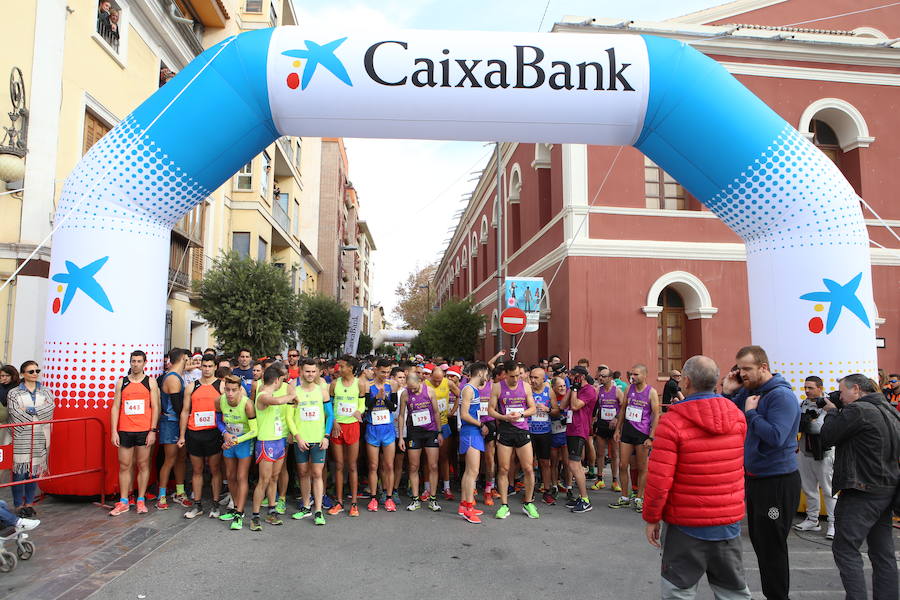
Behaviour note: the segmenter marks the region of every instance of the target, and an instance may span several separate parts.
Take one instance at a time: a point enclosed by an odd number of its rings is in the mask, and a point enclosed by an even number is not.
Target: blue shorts
[[[367,424],[365,431],[365,440],[367,444],[375,447],[388,446],[395,443],[396,439],[396,432],[393,423],[377,425]]]
[[[442,434],[444,440],[446,440],[450,438],[452,434],[451,428],[450,428],[449,424],[448,424],[441,426],[441,436]]]
[[[263,441],[257,440],[256,445],[256,462],[258,463],[264,460],[271,462],[276,462],[284,458],[286,453],[286,446],[284,437],[279,439],[268,441]]]
[[[159,444],[176,444],[180,436],[180,425],[178,421],[172,421],[160,419],[158,424],[159,432]]]
[[[322,464],[325,462],[326,450],[321,448],[321,443],[311,443],[308,450],[305,451],[300,449],[299,446],[295,446],[294,450],[296,463],[303,464],[310,462],[316,464]]]
[[[473,448],[482,452],[485,450],[484,439],[479,431],[475,428],[464,427],[459,433],[459,454],[465,454],[469,448]]]
[[[561,448],[567,446],[566,434],[564,431],[559,433],[552,434],[551,441],[551,448]]]
[[[247,440],[231,447],[223,450],[223,458],[243,459],[251,457],[253,452],[253,446],[254,440]]]

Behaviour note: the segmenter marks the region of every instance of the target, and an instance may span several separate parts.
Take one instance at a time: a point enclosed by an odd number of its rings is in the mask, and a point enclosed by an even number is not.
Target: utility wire
[[[887,4],[858,10],[839,14],[802,21],[785,25],[782,27],[792,27],[841,17],[865,13],[900,5],[900,1]]]

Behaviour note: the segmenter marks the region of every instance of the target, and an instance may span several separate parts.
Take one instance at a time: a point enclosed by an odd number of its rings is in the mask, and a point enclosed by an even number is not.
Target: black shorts
[[[539,460],[549,460],[551,453],[552,433],[538,434],[531,433],[531,438],[535,457]]]
[[[146,439],[149,431],[134,432],[126,431],[119,431],[118,434],[120,447],[125,448],[130,448],[140,446],[146,446]]]
[[[642,445],[650,436],[639,431],[629,422],[625,421],[622,429],[621,442],[635,446]]]
[[[482,425],[487,428],[488,432],[484,437],[484,442],[492,442],[496,440],[497,436],[497,420],[491,420],[489,421],[482,422]]]
[[[497,438],[497,443],[509,447],[520,448],[531,442],[531,436],[529,432],[509,425],[504,423],[498,427]]]
[[[577,436],[567,436],[566,439],[569,460],[580,462],[582,459],[586,441],[585,438]]]
[[[413,428],[409,428],[406,440],[407,450],[419,450],[423,448],[438,448],[438,432]]]
[[[614,432],[614,428],[610,427],[608,422],[598,419],[594,426],[594,435],[604,439],[609,440],[613,438]]]
[[[448,416],[448,424],[450,428],[451,435],[457,435],[459,431],[459,425],[456,416]]]
[[[203,457],[212,456],[222,452],[222,437],[218,429],[192,430],[188,429],[185,434],[186,445],[188,454],[192,456]]]

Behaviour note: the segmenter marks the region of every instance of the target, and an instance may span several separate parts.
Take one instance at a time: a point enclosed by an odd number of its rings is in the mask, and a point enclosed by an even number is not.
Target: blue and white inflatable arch
[[[240,34],[209,48],[90,149],[65,184],[56,217],[62,223],[53,240],[45,358],[48,380],[64,407],[103,414],[113,393],[108,374],[124,372],[130,348],[145,348],[161,363],[170,228],[189,210],[280,135],[411,138],[634,145],[671,174],[746,241],[753,341],[767,348],[776,370],[799,375],[814,372],[836,377],[849,372],[875,373],[874,313],[867,234],[856,193],[827,158],[715,62],[682,43],[646,36],[398,31],[342,35],[285,27]],[[93,380],[72,376],[102,366],[105,378]]]

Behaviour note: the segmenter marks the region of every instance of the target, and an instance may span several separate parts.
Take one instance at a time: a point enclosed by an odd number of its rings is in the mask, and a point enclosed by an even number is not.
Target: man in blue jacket
[[[747,424],[745,443],[746,504],[749,535],[758,560],[763,591],[767,600],[788,600],[790,586],[789,563],[787,540],[800,495],[800,482],[796,454],[798,446],[796,436],[800,419],[799,401],[792,391],[790,384],[780,375],[771,373],[766,352],[760,346],[746,346],[738,351],[736,357],[739,376],[732,372],[723,380],[723,391],[744,411]]]

